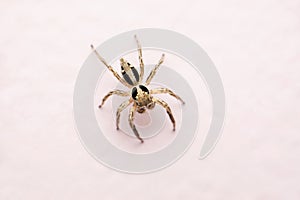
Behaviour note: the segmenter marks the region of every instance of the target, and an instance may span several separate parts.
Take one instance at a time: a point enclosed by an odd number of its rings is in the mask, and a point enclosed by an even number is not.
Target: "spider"
[[[153,109],[156,104],[160,105],[164,107],[173,125],[173,131],[175,131],[175,120],[173,115],[171,109],[166,102],[159,98],[152,96],[154,94],[159,94],[166,93],[174,97],[180,101],[184,104],[185,103],[181,98],[168,88],[157,88],[149,90],[147,86],[148,86],[155,75],[160,65],[163,63],[165,55],[163,53],[159,61],[152,70],[148,76],[145,83],[142,83],[144,74],[144,64],[142,54],[142,50],[141,45],[136,35],[134,35],[135,40],[137,45],[139,59],[140,69],[140,73],[137,72],[136,68],[124,59],[122,58],[120,59],[121,71],[123,78],[114,70],[96,50],[92,44],[91,46],[92,50],[96,55],[99,60],[106,66],[121,83],[130,89],[129,91],[115,90],[109,92],[102,100],[102,102],[99,106],[100,109],[104,104],[107,99],[112,95],[116,95],[125,97],[129,97],[129,99],[125,101],[118,107],[116,115],[116,127],[118,131],[119,129],[120,114],[123,110],[133,103],[133,105],[130,109],[128,120],[131,128],[137,138],[143,143],[144,141],[140,136],[138,132],[134,123],[135,112],[144,113],[148,109]]]

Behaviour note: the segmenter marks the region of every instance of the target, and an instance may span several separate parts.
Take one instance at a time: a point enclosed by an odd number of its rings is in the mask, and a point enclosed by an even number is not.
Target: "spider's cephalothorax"
[[[149,90],[147,86],[149,85],[156,72],[159,67],[163,62],[164,58],[164,53],[161,58],[150,73],[145,82],[142,84],[144,73],[144,65],[142,57],[142,51],[141,46],[136,36],[135,37],[138,48],[139,59],[140,65],[140,73],[129,63],[125,59],[121,58],[120,61],[121,67],[121,71],[123,78],[104,60],[94,48],[91,44],[92,49],[95,53],[98,58],[113,74],[122,84],[131,89],[128,92],[120,90],[115,90],[111,91],[103,98],[102,102],[99,106],[100,109],[106,100],[113,94],[126,97],[128,95],[129,99],[123,102],[119,107],[117,111],[116,117],[116,121],[117,129],[119,128],[120,113],[127,107],[131,104],[134,105],[131,107],[128,119],[130,125],[136,137],[142,142],[144,142],[140,136],[135,126],[134,122],[134,116],[136,112],[143,113],[148,109],[153,109],[157,103],[158,104],[164,107],[170,119],[173,124],[173,130],[175,130],[175,120],[173,116],[172,112],[170,108],[166,102],[156,97],[152,96],[152,94],[158,94],[167,93],[184,103],[182,99],[168,88],[157,88]]]
[[[143,85],[139,85],[132,88],[131,96],[134,100],[138,108],[137,107],[137,112],[142,113],[146,111],[146,107],[148,109],[153,109],[155,105],[155,102],[153,102],[153,99],[147,87]]]

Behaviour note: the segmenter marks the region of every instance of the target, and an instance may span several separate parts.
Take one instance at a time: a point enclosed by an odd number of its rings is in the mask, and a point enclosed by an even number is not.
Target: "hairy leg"
[[[157,103],[165,108],[167,113],[168,114],[171,121],[173,125],[173,131],[175,131],[176,122],[175,121],[174,117],[170,108],[167,103],[162,100],[158,98],[153,98],[153,100],[156,104]]]
[[[133,121],[134,121],[134,116],[137,108],[135,103],[131,108],[130,111],[129,117],[128,119],[130,126],[133,131],[135,135],[141,142],[142,143],[144,142],[142,138],[140,136],[137,130]]]
[[[170,89],[166,88],[156,88],[149,91],[151,92],[149,93],[154,94],[159,94],[166,93],[174,97],[179,100],[184,104],[186,103],[177,95],[172,91]]]
[[[142,55],[142,50],[141,45],[136,35],[134,36],[137,44],[139,57],[140,67],[140,73],[139,77],[140,75],[139,81],[141,82],[143,80],[144,72],[144,65]]]
[[[127,92],[120,90],[113,90],[115,91],[111,91],[105,96],[104,97],[102,100],[102,102],[99,106],[100,109],[104,104],[107,99],[112,95],[125,96],[123,97],[128,96],[129,96],[129,92]]]
[[[120,116],[121,112],[132,103],[132,102],[131,98],[130,100],[127,100],[122,103],[118,108],[116,115],[116,126],[117,130],[119,130],[119,126]]]
[[[152,70],[147,78],[147,79],[145,84],[148,85],[149,85],[154,76],[155,76],[156,72],[161,64],[162,64],[164,60],[165,54],[162,54],[162,55],[159,61],[155,66],[153,70]]]
[[[96,50],[92,44],[91,47],[94,52],[99,60],[107,67],[120,82],[124,85],[130,88],[132,87],[131,85],[127,83],[124,79],[122,79],[118,73],[109,65],[107,63],[103,57],[101,56],[100,55]]]

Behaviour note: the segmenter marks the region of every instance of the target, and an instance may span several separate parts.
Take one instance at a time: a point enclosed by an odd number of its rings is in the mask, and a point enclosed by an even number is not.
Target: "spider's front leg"
[[[174,97],[182,102],[182,104],[185,104],[185,102],[177,95],[172,91],[170,89],[166,88],[156,88],[149,91],[151,92],[149,93],[154,94],[159,94],[166,93]]]
[[[125,96],[123,97],[128,96],[129,96],[129,92],[127,92],[120,90],[113,90],[115,91],[111,91],[105,96],[104,97],[102,100],[102,102],[99,106],[100,109],[104,104],[107,99],[112,95]]]
[[[167,113],[168,114],[171,121],[173,125],[173,131],[175,131],[176,122],[175,121],[174,117],[170,108],[167,103],[162,100],[158,98],[153,98],[153,102],[157,103],[165,108]]]
[[[143,140],[140,136],[137,130],[133,121],[134,121],[134,116],[136,112],[137,108],[137,105],[135,104],[131,107],[129,117],[128,119],[130,126],[133,131],[135,135],[141,142],[141,143],[145,142]]]
[[[119,129],[120,115],[122,111],[132,103],[132,99],[130,99],[125,101],[119,106],[119,107],[116,114],[116,127],[118,131]]]

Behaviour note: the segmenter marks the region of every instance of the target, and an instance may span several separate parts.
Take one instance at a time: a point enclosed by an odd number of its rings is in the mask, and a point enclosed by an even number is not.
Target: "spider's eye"
[[[141,85],[139,85],[139,88],[143,91],[147,93],[149,93],[149,91],[145,86]]]
[[[135,86],[132,90],[132,98],[136,100],[137,95],[138,91],[137,93],[137,88]]]

